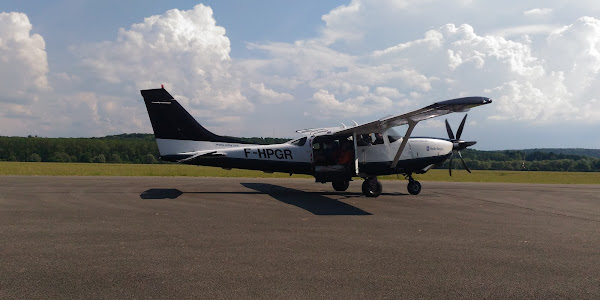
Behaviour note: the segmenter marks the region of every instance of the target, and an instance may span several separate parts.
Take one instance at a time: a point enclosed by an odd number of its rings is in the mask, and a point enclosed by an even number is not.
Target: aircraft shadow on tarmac
[[[371,215],[371,213],[346,203],[330,198],[323,196],[323,193],[311,192],[307,192],[271,184],[261,183],[240,183],[245,187],[270,196],[277,200],[287,204],[293,205],[308,211],[316,215]],[[360,196],[360,194],[347,194],[350,196]]]
[[[316,215],[371,215],[371,213],[346,203],[324,196],[325,195],[341,195],[338,193],[308,192],[276,185],[263,183],[241,183],[241,185],[257,192],[216,192],[219,194],[224,194],[228,193],[235,194],[266,194],[279,201],[288,204],[304,209]],[[140,198],[145,199],[176,199],[185,193],[177,189],[165,189],[153,188],[147,190],[140,194]],[[362,194],[345,192],[341,194],[347,198],[362,197]],[[210,194],[215,192],[191,192],[195,194]]]
[[[182,195],[184,193],[177,189],[149,189],[140,194],[140,198],[145,199],[175,199]]]

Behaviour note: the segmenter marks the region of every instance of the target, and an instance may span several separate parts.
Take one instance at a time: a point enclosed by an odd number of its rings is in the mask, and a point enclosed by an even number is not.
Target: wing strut
[[[411,135],[414,128],[418,122],[419,121],[413,121],[413,120],[409,118],[408,120],[408,124],[409,126],[405,135],[397,152],[391,165],[391,169],[395,169],[401,155]]]
[[[354,161],[355,175],[359,176],[359,166],[358,159],[357,140],[357,136],[356,132],[353,132],[353,136],[354,152]]]

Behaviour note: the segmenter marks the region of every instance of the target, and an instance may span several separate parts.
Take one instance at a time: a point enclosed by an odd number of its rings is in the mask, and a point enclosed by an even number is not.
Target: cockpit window
[[[392,143],[396,141],[401,139],[402,137],[402,136],[398,131],[393,128],[389,128],[391,129],[388,129],[386,133],[387,133],[388,139],[390,143]]]
[[[302,137],[304,138],[300,138],[292,141],[289,143],[297,146],[304,146],[307,140],[307,137]]]

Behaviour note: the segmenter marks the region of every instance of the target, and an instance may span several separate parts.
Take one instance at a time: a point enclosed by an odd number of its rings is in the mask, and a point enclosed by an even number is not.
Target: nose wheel
[[[376,177],[367,177],[369,178],[365,178],[365,180],[362,185],[362,191],[365,196],[370,197],[378,197],[382,192],[382,185],[380,181],[378,181]]]
[[[417,195],[419,194],[421,190],[421,186],[420,182],[417,181],[412,178],[412,175],[408,175],[407,178],[409,181],[407,188],[409,193],[413,195]]]

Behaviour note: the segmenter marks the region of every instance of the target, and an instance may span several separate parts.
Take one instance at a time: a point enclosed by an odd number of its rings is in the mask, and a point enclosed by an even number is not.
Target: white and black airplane
[[[259,170],[266,172],[282,172],[292,174],[306,174],[314,176],[317,182],[331,182],[335,191],[345,191],[353,177],[363,177],[362,192],[368,197],[378,197],[382,191],[382,186],[376,176],[395,174],[401,174],[408,179],[408,192],[416,196],[421,190],[421,184],[412,178],[412,174],[422,174],[450,158],[450,176],[452,169],[452,160],[454,153],[458,154],[465,168],[470,172],[459,151],[477,143],[460,140],[466,119],[465,115],[455,136],[447,121],[446,126],[449,139],[418,137],[411,137],[412,132],[418,122],[435,117],[455,112],[465,112],[474,107],[491,103],[491,99],[484,97],[466,97],[438,102],[417,110],[400,115],[390,116],[371,122],[360,125],[329,128],[306,129],[296,131],[306,136],[282,144],[264,145],[250,144],[231,137],[216,135],[199,124],[163,87],[159,89],[141,90],[154,132],[161,160],[187,164],[220,167],[227,169],[233,168]],[[405,135],[401,136],[392,128],[403,125],[409,125]]]

